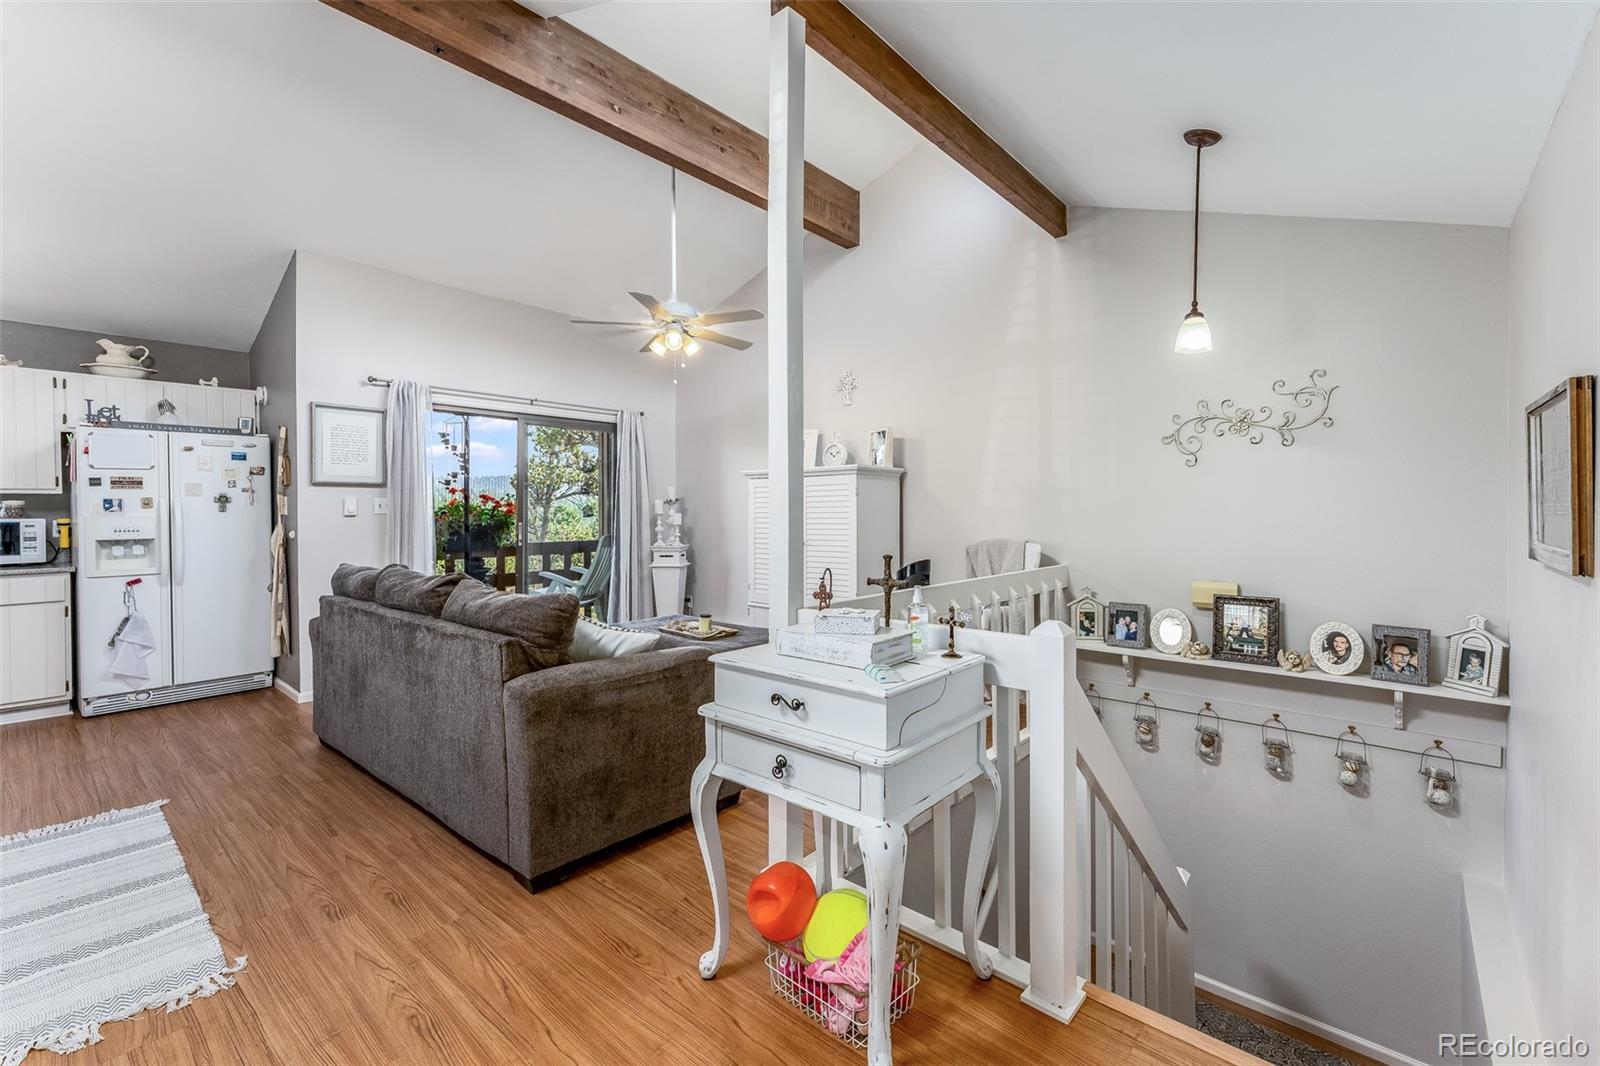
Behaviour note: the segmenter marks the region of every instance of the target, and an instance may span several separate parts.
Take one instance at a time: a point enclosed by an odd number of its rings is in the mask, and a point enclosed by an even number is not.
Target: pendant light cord
[[[678,298],[678,233],[676,199],[676,171],[674,167],[670,172],[671,204],[671,288],[670,301],[675,304]]]
[[[1198,250],[1199,228],[1201,156],[1204,145],[1196,144],[1196,169],[1194,203],[1192,272],[1192,293],[1191,312],[1198,311]]]

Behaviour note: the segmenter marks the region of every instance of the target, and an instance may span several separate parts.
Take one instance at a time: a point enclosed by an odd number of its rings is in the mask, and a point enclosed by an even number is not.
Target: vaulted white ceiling
[[[512,300],[597,318],[634,313],[624,290],[667,288],[665,167],[317,3],[108,3],[0,4],[4,104],[0,187],[0,317],[236,348],[249,345],[292,249],[309,249]],[[1207,157],[1206,205],[1213,210],[1507,225],[1514,212],[1597,7],[1592,3],[1075,3],[851,0],[863,17],[1068,202],[1111,206],[1187,208],[1191,158],[1177,136],[1188,125],[1214,124],[1228,139]],[[766,0],[585,3],[529,0],[530,6],[556,4],[573,23],[750,126],[765,127]],[[867,185],[920,139],[834,70],[811,57],[807,158],[849,182]],[[681,182],[683,296],[713,305],[764,265],[762,212],[694,181]]]

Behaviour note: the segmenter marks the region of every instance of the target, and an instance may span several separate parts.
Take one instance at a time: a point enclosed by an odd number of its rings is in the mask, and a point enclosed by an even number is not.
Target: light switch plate
[[[373,515],[387,515],[389,512],[389,500],[385,497],[377,497],[373,499]]]
[[[354,517],[358,515],[358,497],[348,496],[343,498],[343,516],[348,517]]]

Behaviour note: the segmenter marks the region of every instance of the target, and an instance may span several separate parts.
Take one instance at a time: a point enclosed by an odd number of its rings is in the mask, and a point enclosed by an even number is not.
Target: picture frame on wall
[[[1595,576],[1595,457],[1594,453],[1595,379],[1594,375],[1570,377],[1526,407],[1526,433],[1529,557],[1550,569],[1569,576]]]
[[[384,410],[314,402],[310,404],[311,424],[311,485],[373,487],[386,485],[386,418]]]
[[[820,449],[821,431],[816,429],[803,429],[802,458],[803,468],[814,468],[820,466]]]
[[[1149,647],[1149,606],[1144,604],[1113,602],[1107,606],[1106,619],[1105,644],[1109,646],[1145,649]]]
[[[1392,683],[1425,687],[1429,685],[1431,631],[1423,628],[1383,625],[1373,625],[1372,630],[1374,661],[1370,676],[1375,680]]]
[[[1281,607],[1279,598],[1267,597],[1216,595],[1213,601],[1213,658],[1218,660],[1269,666],[1276,665],[1278,653],[1281,647]]]

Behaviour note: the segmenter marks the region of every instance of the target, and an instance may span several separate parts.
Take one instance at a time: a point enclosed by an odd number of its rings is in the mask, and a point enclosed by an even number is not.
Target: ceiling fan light
[[[649,346],[650,351],[658,357],[666,356],[667,346],[663,339],[663,335],[658,333],[651,340]]]
[[[666,330],[663,334],[666,346],[669,350],[677,351],[683,347],[684,341],[684,335],[681,329],[677,327],[673,327]]]
[[[1198,308],[1193,308],[1184,318],[1177,333],[1174,351],[1178,354],[1203,354],[1212,351],[1212,335],[1208,322]]]
[[[701,343],[693,337],[689,336],[684,343],[683,352],[688,356],[695,356],[701,349]]]

